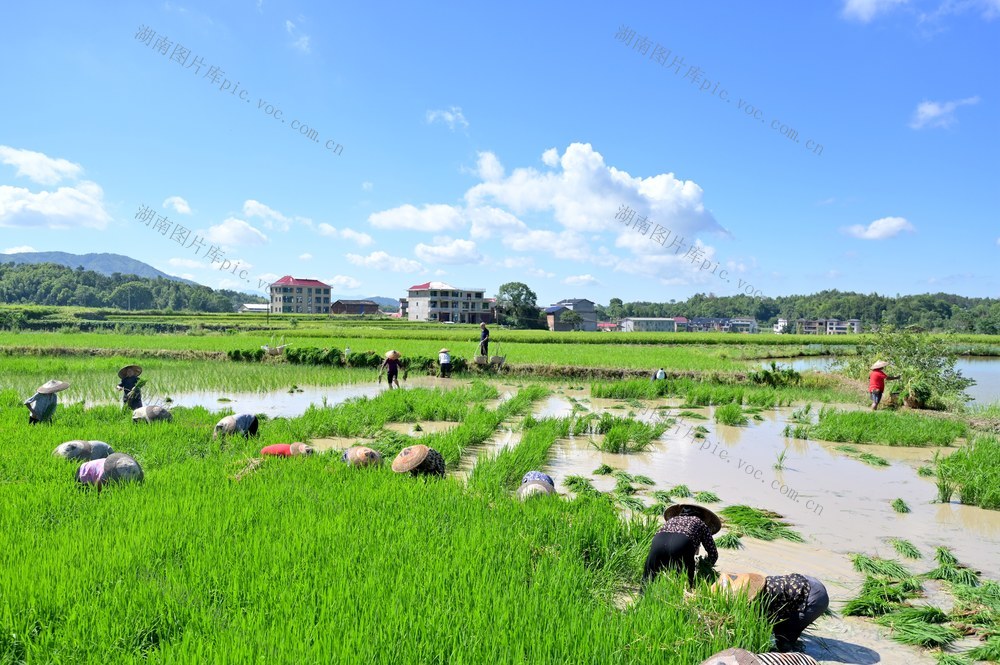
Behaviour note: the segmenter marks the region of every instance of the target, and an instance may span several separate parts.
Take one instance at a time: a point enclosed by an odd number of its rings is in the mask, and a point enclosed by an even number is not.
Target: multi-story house
[[[270,293],[271,297],[270,312],[278,313],[328,314],[330,307],[331,287],[321,281],[310,279],[299,279],[286,275],[270,285]]]

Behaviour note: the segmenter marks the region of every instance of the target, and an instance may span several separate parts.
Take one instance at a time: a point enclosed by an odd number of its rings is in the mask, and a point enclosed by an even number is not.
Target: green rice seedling
[[[780,538],[796,542],[804,542],[801,534],[789,528],[789,524],[783,521],[781,515],[768,511],[756,509],[745,505],[734,505],[722,509],[719,513],[728,529],[736,534],[768,541]]]
[[[889,466],[889,462],[886,459],[867,452],[863,452],[856,458],[872,466]]]
[[[937,624],[930,624],[918,619],[901,619],[891,623],[892,639],[904,644],[921,646],[926,648],[941,647],[947,646],[962,636],[954,627]]]
[[[603,464],[593,471],[594,475],[611,475],[615,472],[614,468],[606,464]]]
[[[635,494],[636,490],[629,481],[621,477],[620,476],[617,480],[614,493],[620,495],[630,495]]]
[[[957,566],[948,564],[943,564],[923,575],[929,579],[943,580],[957,584],[969,586],[976,586],[979,582],[979,577],[978,573],[966,567]]]
[[[934,469],[932,467],[924,465],[919,467],[917,471],[918,476],[925,477],[930,477],[935,475]]]
[[[908,505],[900,498],[895,498],[891,503],[893,510],[898,513],[909,513],[910,509]]]
[[[889,540],[896,551],[903,556],[910,559],[921,559],[922,555],[918,548],[909,541],[904,539],[894,538]]]
[[[947,653],[941,653],[936,656],[938,665],[975,665],[975,662],[963,655]]]
[[[716,503],[722,500],[714,493],[710,491],[701,491],[694,494],[693,498],[697,501],[701,503]]]
[[[911,572],[896,561],[888,560],[877,557],[872,557],[860,553],[851,555],[853,566],[856,571],[869,575],[875,575],[885,577],[894,580],[900,580],[914,577]]]
[[[940,624],[949,621],[949,615],[938,607],[924,605],[916,607],[903,607],[889,614],[883,616],[875,621],[881,625],[891,626],[898,621],[909,621],[913,620],[920,621],[931,624]]]
[[[944,546],[936,546],[934,558],[939,565],[950,565],[954,566],[959,564],[958,560],[950,549]]]
[[[793,438],[805,440],[809,440],[810,426],[804,425],[786,425],[782,432],[783,437]]]
[[[566,488],[577,494],[599,494],[591,481],[585,477],[577,475],[569,475],[564,478],[563,483]]]
[[[637,513],[642,513],[645,509],[645,505],[639,498],[616,492],[613,495],[615,500],[619,505],[621,507]]]
[[[812,404],[811,402],[797,409],[792,412],[788,419],[791,422],[807,425],[812,425]]]
[[[688,498],[692,497],[692,493],[687,486],[682,484],[683,485],[677,485],[667,491],[668,496],[672,498]]]
[[[635,476],[623,470],[616,470],[610,474],[620,482],[624,482],[629,483],[634,482]]]
[[[514,491],[519,484],[525,472],[543,468],[548,460],[549,453],[557,438],[566,436],[570,424],[568,419],[544,419],[532,421],[532,425],[525,430],[518,445],[502,449],[491,458],[479,457],[469,477],[468,483],[470,488],[486,494],[494,494]]]
[[[969,444],[938,463],[940,488],[942,475],[946,478],[949,488],[956,488],[962,503],[979,506],[988,509],[1000,509],[1000,464],[996,464],[1000,456],[1000,438],[993,436],[975,436]]]
[[[657,490],[652,492],[652,496],[659,502],[666,505],[673,504],[671,492],[664,490]]]
[[[684,410],[678,413],[678,417],[680,418],[698,420],[706,420],[709,418],[703,414],[696,412],[688,410]]]
[[[706,427],[705,427],[701,425],[697,425],[693,430],[696,434],[704,435],[710,432],[709,431]]]
[[[723,424],[734,426],[746,425],[748,421],[747,417],[743,414],[742,410],[739,404],[735,403],[731,403],[716,407],[714,415],[716,422]]]
[[[1000,662],[1000,635],[993,635],[983,643],[969,651],[967,654],[969,658],[978,661]]]
[[[887,601],[883,598],[876,595],[860,595],[850,600],[842,607],[842,613],[846,616],[858,616],[875,617],[883,615],[890,612],[899,607],[897,604]]]
[[[638,474],[633,477],[633,482],[638,484],[651,486],[655,485],[655,481],[649,477],[641,474]]]
[[[782,470],[785,468],[784,463],[787,456],[787,447],[777,454],[776,459],[776,463],[772,466],[776,470]]]
[[[859,454],[863,451],[854,446],[848,445],[840,445],[835,447],[836,450],[850,454]]]
[[[820,412],[818,422],[811,433],[817,439],[837,442],[874,443],[897,446],[908,446],[949,445],[959,438],[967,435],[968,427],[964,422],[909,413],[858,411],[846,411],[824,408]]]
[[[761,415],[757,414],[753,414],[752,419],[755,421],[763,422],[765,420],[764,419]]]
[[[718,547],[724,549],[741,549],[743,546],[740,536],[736,533],[732,532],[728,532],[715,538],[715,542]]]
[[[948,474],[943,466],[939,465],[937,468],[936,482],[937,494],[937,500],[941,503],[950,503],[952,497],[956,488],[949,478]]]
[[[662,516],[668,505],[660,502],[658,502],[646,507],[642,512],[647,515],[655,516],[657,517]]]

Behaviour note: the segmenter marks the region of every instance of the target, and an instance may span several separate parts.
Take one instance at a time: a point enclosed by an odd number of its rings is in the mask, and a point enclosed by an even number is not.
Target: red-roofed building
[[[331,287],[319,280],[294,278],[290,275],[286,275],[270,285],[271,305],[271,313],[329,314],[331,303]]]
[[[495,317],[495,299],[485,298],[485,289],[462,289],[443,282],[433,281],[409,287],[407,298],[401,298],[401,315],[411,321],[432,321],[462,323],[491,323]]]

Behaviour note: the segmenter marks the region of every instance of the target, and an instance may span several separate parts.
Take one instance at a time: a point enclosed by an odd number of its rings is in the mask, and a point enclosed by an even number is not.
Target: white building
[[[621,332],[677,332],[677,321],[673,318],[643,317],[629,317],[621,320],[619,324]]]
[[[433,281],[409,287],[407,297],[401,300],[401,314],[410,321],[430,321],[464,323],[491,323],[495,316],[495,300],[485,298],[485,290],[480,288],[469,289],[456,287],[443,282]]]

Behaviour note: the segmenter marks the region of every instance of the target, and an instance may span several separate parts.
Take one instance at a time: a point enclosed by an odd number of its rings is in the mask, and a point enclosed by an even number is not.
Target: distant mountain
[[[152,279],[163,278],[188,284],[194,284],[194,282],[164,273],[147,264],[123,255],[108,253],[94,253],[79,255],[63,252],[26,252],[13,254],[0,254],[0,263],[25,263],[29,264],[48,263],[53,263],[73,268],[81,266],[85,269],[109,276],[115,273],[130,274]]]
[[[399,301],[396,299],[378,296],[366,297],[361,297],[353,295],[341,295],[333,294],[330,298],[332,303],[338,300],[369,300],[378,304],[380,308],[390,307],[394,309],[399,309]]]

